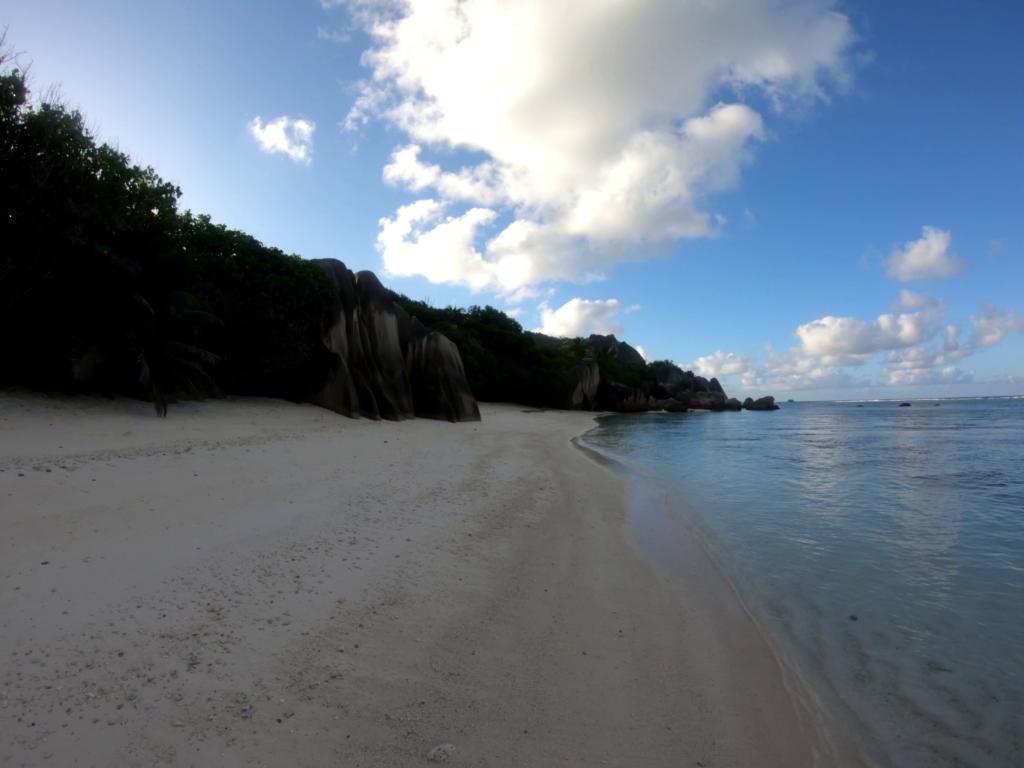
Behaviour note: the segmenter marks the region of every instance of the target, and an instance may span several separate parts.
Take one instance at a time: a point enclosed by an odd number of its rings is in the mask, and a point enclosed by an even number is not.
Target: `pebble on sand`
[[[448,761],[456,750],[455,746],[450,743],[445,743],[436,746],[427,753],[427,758],[429,761],[439,763]]]

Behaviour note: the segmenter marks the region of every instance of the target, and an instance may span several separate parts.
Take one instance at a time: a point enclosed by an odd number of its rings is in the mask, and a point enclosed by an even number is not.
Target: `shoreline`
[[[0,759],[8,764],[81,763],[267,765],[281,764],[422,765],[433,746],[452,743],[452,765],[845,765],[807,731],[771,650],[737,594],[722,604],[723,575],[710,557],[693,559],[681,581],[652,566],[632,539],[628,480],[592,460],[571,441],[593,427],[594,415],[484,404],[482,423],[352,421],[310,406],[254,398],[181,404],[166,421],[153,419],[145,403],[0,393],[0,498],[4,498],[0,607]]]
[[[573,439],[574,444],[591,458],[623,476],[628,481],[646,488],[631,501],[631,523],[640,548],[644,548],[642,538],[673,539],[674,546],[667,547],[660,541],[662,551],[648,551],[647,555],[658,566],[672,572],[672,560],[694,544],[715,570],[743,611],[760,638],[768,647],[786,688],[806,726],[814,732],[814,740],[824,747],[823,765],[873,766],[879,768],[892,765],[890,760],[867,727],[847,704],[840,699],[828,680],[806,666],[785,636],[772,628],[755,593],[743,583],[735,563],[731,562],[730,555],[701,522],[698,515],[685,511],[691,505],[676,492],[663,487],[657,479],[623,457],[613,456],[586,442],[586,437],[596,426]],[[636,512],[639,506],[656,507],[659,514]],[[630,414],[602,414],[596,420]],[[652,527],[651,518],[661,518]]]

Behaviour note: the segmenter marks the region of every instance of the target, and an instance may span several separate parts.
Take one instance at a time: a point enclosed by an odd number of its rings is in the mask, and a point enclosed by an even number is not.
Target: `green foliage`
[[[265,246],[249,235],[213,224],[207,216],[194,217],[187,212],[182,218],[181,233],[182,252],[188,255],[183,264],[187,284],[193,286],[200,303],[215,313],[221,322],[210,334],[212,347],[229,351],[219,372],[224,387],[230,391],[253,394],[273,394],[296,398],[304,394],[294,389],[299,381],[309,381],[316,369],[327,365],[326,351],[320,341],[324,319],[334,300],[334,288],[322,270],[314,264]]]
[[[573,369],[584,357],[593,357],[598,361],[604,378],[643,388],[654,382],[653,373],[645,366],[621,364],[607,349],[594,350],[583,338],[566,339],[552,345],[538,345],[533,336],[523,330],[519,323],[493,307],[439,308],[395,294],[396,301],[426,325],[447,335],[459,348],[472,390],[479,400],[515,402],[540,407],[565,407],[575,384]]]
[[[223,391],[295,396],[295,372],[324,365],[324,351],[319,343],[321,324],[334,296],[330,281],[316,266],[266,247],[253,238],[176,209],[180,191],[150,169],[133,165],[125,154],[92,138],[80,113],[53,102],[31,105],[23,71],[8,66],[0,75],[0,244],[0,340],[4,356],[0,384],[120,392],[150,399],[162,416],[174,395],[203,396]]]
[[[467,309],[449,307],[440,309],[395,293],[394,298],[408,312],[429,327],[446,335],[458,346],[472,391],[480,400],[516,402],[536,406],[563,406],[572,387],[571,368],[578,361],[563,349],[540,349],[516,321],[493,307],[473,306]]]

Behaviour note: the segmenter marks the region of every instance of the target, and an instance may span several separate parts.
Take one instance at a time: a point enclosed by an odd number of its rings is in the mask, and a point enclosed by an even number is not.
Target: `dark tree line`
[[[264,245],[249,235],[212,223],[208,217],[178,210],[179,189],[109,145],[96,142],[80,113],[53,100],[31,102],[24,72],[0,56],[0,386],[19,385],[50,390],[118,393],[150,400],[162,416],[173,398],[238,393],[301,399],[330,363],[321,338],[333,298],[333,286],[318,266]],[[542,347],[515,321],[492,307],[436,308],[396,295],[398,302],[428,326],[449,336],[460,349],[472,390],[479,399],[555,407],[564,406],[574,384],[573,368],[585,355],[597,356],[604,376],[643,387],[654,379],[647,367],[621,365],[606,351],[589,349],[582,338]]]
[[[214,395],[224,391],[298,397],[297,387],[326,356],[319,342],[321,326],[332,299],[332,288],[322,272],[312,264],[265,246],[248,235],[213,224],[208,217],[178,212],[179,189],[108,145],[95,142],[80,113],[55,102],[31,103],[24,73],[6,64],[0,77],[0,241],[0,384],[127,394],[151,400],[162,415],[170,397]]]
[[[593,348],[586,339],[578,338],[561,340],[554,344],[539,345],[531,334],[524,331],[518,322],[493,307],[436,308],[397,294],[395,299],[412,315],[419,317],[424,324],[447,335],[459,348],[471,387],[478,400],[521,403],[534,406],[558,408],[566,407],[575,383],[574,367],[585,357],[592,357],[599,363],[602,377],[652,392],[655,384],[654,370],[648,366],[623,364],[607,349]]]

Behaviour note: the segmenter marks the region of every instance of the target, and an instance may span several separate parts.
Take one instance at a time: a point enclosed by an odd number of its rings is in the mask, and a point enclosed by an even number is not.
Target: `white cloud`
[[[311,120],[282,116],[264,123],[261,117],[254,118],[249,124],[249,132],[256,140],[261,150],[267,153],[281,153],[298,162],[308,165],[312,160],[313,138],[316,126]]]
[[[494,220],[496,212],[483,208],[473,208],[459,216],[443,216],[444,205],[432,199],[423,199],[399,209],[393,218],[382,218],[376,246],[383,258],[386,274],[397,277],[421,275],[436,283],[457,282],[465,283],[477,291],[496,280],[496,266],[485,261],[474,245],[478,229]],[[431,258],[424,258],[424,254],[431,254]]]
[[[747,371],[750,362],[748,357],[734,353],[717,350],[711,355],[699,357],[694,361],[693,367],[699,375],[706,377],[715,377],[734,374],[741,374]]]
[[[604,334],[616,333],[620,329],[613,319],[622,312],[618,299],[594,300],[573,298],[556,309],[551,309],[546,302],[541,304],[539,308],[541,323],[540,327],[533,330],[555,337],[567,337],[588,336],[593,333]]]
[[[648,356],[645,348],[641,345],[637,345],[634,347],[636,350],[644,360],[644,361],[648,361]]]
[[[940,369],[897,369],[889,372],[886,383],[892,386],[915,386],[958,383],[965,383],[973,380],[973,372],[964,372],[953,366],[947,366]]]
[[[882,351],[913,346],[933,337],[937,331],[937,323],[941,321],[944,310],[939,306],[917,312],[881,314],[873,323],[850,317],[826,316],[802,325],[796,329],[796,335],[801,343],[801,351],[808,356],[822,358],[867,355]]]
[[[785,391],[829,388],[834,389],[865,385],[869,381],[863,376],[852,374],[846,367],[863,365],[868,356],[849,356],[843,357],[829,356],[817,357],[809,355],[799,348],[791,348],[785,355],[779,355],[767,344],[765,359],[761,365],[748,368],[741,376],[742,387],[748,391],[772,389]]]
[[[906,242],[902,248],[893,249],[887,263],[887,272],[890,277],[901,282],[945,278],[957,274],[963,267],[963,262],[950,251],[951,236],[949,231],[929,226],[923,226],[921,239]]]
[[[982,314],[971,318],[972,327],[971,344],[975,349],[990,347],[1000,343],[1010,332],[1024,333],[1024,316],[1012,311],[1001,311],[990,305],[984,305]]]
[[[936,307],[942,304],[941,300],[935,298],[923,293],[914,292],[907,289],[900,289],[900,298],[897,304],[897,309],[919,309],[927,307]]]
[[[385,181],[448,203],[493,210],[505,224],[499,232],[476,230],[473,251],[487,264],[516,266],[493,270],[487,287],[500,293],[552,279],[594,279],[625,258],[641,258],[660,242],[716,235],[725,220],[711,208],[710,196],[735,186],[755,144],[767,137],[763,117],[749,105],[748,95],[763,95],[774,106],[825,99],[829,82],[841,88],[849,80],[848,53],[854,37],[849,21],[827,0],[736,0],[708,3],[543,0],[438,2],[434,0],[361,0],[350,5],[354,18],[375,41],[362,60],[372,70],[345,122],[352,130],[377,117],[407,134],[407,144],[396,149],[384,172]],[[438,273],[429,262],[450,257],[428,249],[425,228],[416,239],[396,241],[423,276]],[[454,281],[478,286],[482,267],[474,260],[458,260],[471,269],[466,275],[440,270]]]
[[[461,169],[455,173],[443,171],[439,165],[423,163],[419,158],[422,148],[414,144],[394,149],[390,163],[383,168],[383,178],[386,183],[396,186],[404,186],[411,191],[418,192],[432,186],[446,199],[454,201],[475,201],[481,204],[489,205],[502,202],[502,197],[495,178],[495,171],[493,165],[486,163],[473,167]]]
[[[965,359],[1004,340],[1011,333],[1024,333],[1024,315],[984,305],[981,313],[970,318],[971,335],[963,341],[960,325],[945,322],[945,302],[934,297],[902,290],[897,306],[917,308],[912,312],[882,314],[872,322],[850,317],[826,316],[799,326],[794,333],[801,343],[780,355],[767,345],[764,360],[757,364],[750,362],[741,377],[745,389],[767,388],[790,390],[829,388],[894,386],[899,387],[938,384],[965,383],[973,380],[973,373],[956,367]],[[874,380],[865,375],[851,373],[851,369],[869,370],[869,364],[879,364],[882,378]]]

